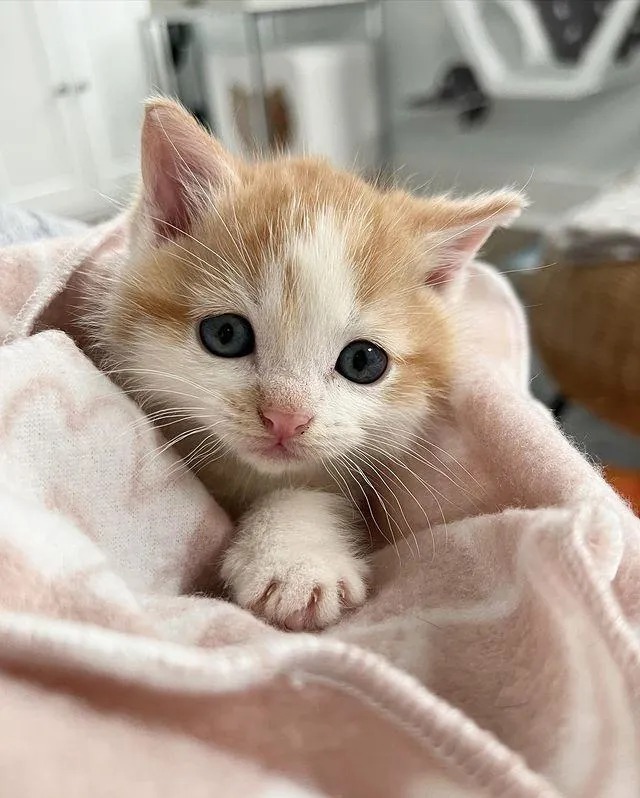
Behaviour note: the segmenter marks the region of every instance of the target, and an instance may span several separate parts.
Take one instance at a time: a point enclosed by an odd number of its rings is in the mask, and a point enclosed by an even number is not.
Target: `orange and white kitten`
[[[100,315],[102,345],[160,424],[172,422],[187,462],[201,464],[199,476],[238,523],[220,572],[236,602],[288,629],[318,629],[336,621],[345,607],[360,605],[365,599],[368,567],[354,501],[361,497],[351,475],[361,468],[360,486],[366,486],[366,455],[399,454],[448,388],[455,348],[447,288],[496,226],[512,219],[520,210],[520,197],[507,191],[458,201],[444,197],[421,199],[399,190],[384,192],[317,159],[279,159],[249,164],[235,159],[176,103],[156,99],[148,103],[142,133],[142,190],[133,212],[131,254],[108,289]]]

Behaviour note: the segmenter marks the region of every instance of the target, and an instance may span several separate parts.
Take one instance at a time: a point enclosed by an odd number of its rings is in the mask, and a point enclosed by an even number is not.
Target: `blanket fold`
[[[216,595],[216,571],[233,528],[223,512],[136,406],[86,355],[81,324],[83,283],[117,264],[127,251],[126,222],[122,217],[78,236],[0,250],[0,481],[0,796],[233,796],[412,798],[419,796],[637,796],[640,792],[640,524],[629,509],[561,433],[550,416],[528,393],[529,354],[523,312],[505,280],[484,264],[473,264],[463,292],[460,327],[464,350],[447,418],[425,430],[418,454],[398,472],[407,489],[387,509],[409,533],[374,553],[372,593],[364,606],[318,636],[280,632]]]

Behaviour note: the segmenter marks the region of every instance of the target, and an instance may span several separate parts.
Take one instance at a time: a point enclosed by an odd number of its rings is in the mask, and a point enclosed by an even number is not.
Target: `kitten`
[[[235,601],[287,629],[320,629],[336,621],[345,608],[364,603],[368,571],[356,502],[361,496],[350,476],[369,446],[392,454],[404,447],[447,390],[455,353],[454,328],[446,292],[495,227],[512,219],[520,210],[519,196],[506,192],[457,201],[445,197],[420,199],[398,190],[384,192],[317,159],[281,159],[251,164],[234,159],[177,104],[159,98],[148,103],[142,133],[142,189],[132,213],[131,254],[106,293],[100,315],[102,345],[161,424],[172,423],[187,461],[203,465],[198,475],[237,522],[236,536],[224,558],[221,573]]]

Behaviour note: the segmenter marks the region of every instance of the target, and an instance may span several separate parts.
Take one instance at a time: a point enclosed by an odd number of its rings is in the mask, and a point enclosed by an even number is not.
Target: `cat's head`
[[[237,161],[176,104],[157,99],[148,105],[142,133],[142,191],[132,222],[132,257],[115,282],[106,328],[109,345],[136,385],[162,405],[176,409],[208,431],[240,460],[264,472],[278,473],[326,460],[345,464],[347,458],[373,457],[407,441],[407,437],[447,388],[453,359],[453,326],[445,296],[447,287],[497,224],[506,223],[520,211],[519,196],[506,192],[458,201],[446,198],[418,199],[401,190],[384,192],[317,159],[283,159],[252,164]]]

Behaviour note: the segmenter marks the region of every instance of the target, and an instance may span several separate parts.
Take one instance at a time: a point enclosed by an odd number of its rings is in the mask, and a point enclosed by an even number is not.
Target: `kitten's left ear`
[[[425,241],[425,247],[431,267],[426,279],[426,283],[436,288],[453,282],[464,266],[476,256],[479,250],[496,228],[510,224],[526,206],[526,202],[521,195],[509,190],[495,193],[478,195],[457,201],[447,197],[436,197],[419,201],[416,216],[416,223]]]

